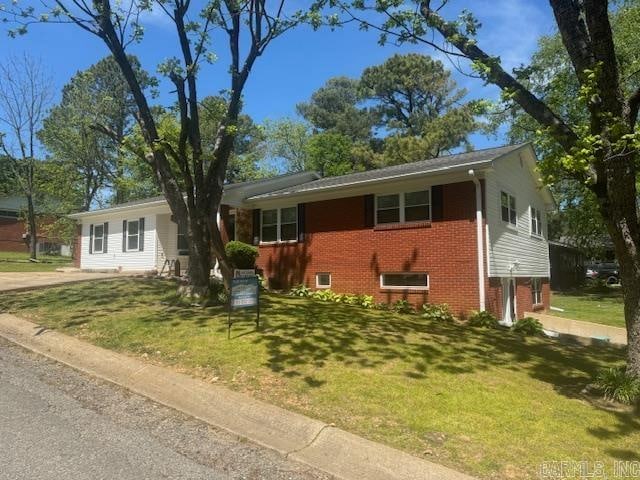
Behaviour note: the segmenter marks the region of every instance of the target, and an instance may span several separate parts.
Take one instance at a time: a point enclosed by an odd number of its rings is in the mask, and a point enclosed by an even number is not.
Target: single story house
[[[448,303],[458,314],[486,308],[508,325],[528,311],[548,308],[550,268],[546,212],[555,207],[552,195],[535,174],[536,158],[530,143],[475,151],[324,179],[314,172],[290,174],[264,180],[227,185],[217,220],[225,240],[236,239],[259,246],[258,265],[272,288],[285,288],[302,283],[314,289],[330,288],[339,293],[371,294],[379,301],[408,300],[413,303]],[[81,224],[79,267],[83,269],[160,270],[167,261],[178,257],[185,266],[187,247],[164,199],[158,197],[73,215]]]

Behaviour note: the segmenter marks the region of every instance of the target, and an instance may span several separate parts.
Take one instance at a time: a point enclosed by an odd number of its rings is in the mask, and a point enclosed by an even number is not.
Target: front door
[[[515,279],[509,278],[504,278],[502,282],[503,290],[503,317],[502,322],[507,325],[512,325],[515,321],[517,316],[516,314],[516,310]]]

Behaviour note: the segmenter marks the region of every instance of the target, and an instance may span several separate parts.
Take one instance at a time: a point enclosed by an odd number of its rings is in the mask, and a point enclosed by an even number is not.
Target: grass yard
[[[541,461],[580,460],[604,461],[610,474],[614,459],[640,460],[640,419],[629,409],[610,405],[581,393],[599,368],[621,363],[624,351],[612,346],[589,347],[563,344],[542,338],[522,338],[506,330],[498,332],[426,320],[418,316],[403,315],[271,294],[263,295],[262,328],[257,332],[249,316],[234,325],[231,340],[227,340],[226,313],[222,307],[184,307],[175,301],[175,284],[157,279],[124,279],[115,281],[57,287],[33,292],[4,295],[0,300],[0,309],[29,318],[39,323],[104,347],[138,356],[250,394],[283,407],[332,423],[342,428],[484,478],[538,478]]]
[[[553,315],[578,320],[603,324],[618,327],[625,328],[622,293],[621,288],[617,286],[611,287],[604,287],[596,289],[586,287],[583,289],[570,292],[553,292],[551,300],[551,306],[562,308],[563,312],[555,311],[549,312]]]
[[[42,255],[38,255],[38,262],[29,262],[29,253],[15,252],[0,252],[0,272],[28,272],[55,271],[56,268],[71,266],[72,260],[68,257]]]

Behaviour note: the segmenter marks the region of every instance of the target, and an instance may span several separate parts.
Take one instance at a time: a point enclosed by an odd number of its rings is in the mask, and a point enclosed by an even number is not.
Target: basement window
[[[326,272],[322,272],[320,273],[316,273],[316,288],[330,288],[331,286],[331,274]]]
[[[429,277],[427,273],[421,272],[419,273],[409,272],[403,273],[385,273],[380,275],[380,287],[384,289],[401,289],[405,290],[409,289],[414,290],[428,290],[429,286]]]

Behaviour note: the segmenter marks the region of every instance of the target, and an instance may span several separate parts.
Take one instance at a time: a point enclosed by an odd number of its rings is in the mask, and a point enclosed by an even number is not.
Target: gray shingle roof
[[[275,191],[251,197],[246,200],[255,200],[266,199],[301,193],[344,187],[355,184],[379,181],[403,176],[441,172],[447,170],[489,164],[496,159],[522,147],[527,144],[517,144],[450,155],[399,165],[392,166],[379,169],[332,177],[327,177]]]

